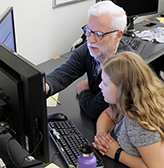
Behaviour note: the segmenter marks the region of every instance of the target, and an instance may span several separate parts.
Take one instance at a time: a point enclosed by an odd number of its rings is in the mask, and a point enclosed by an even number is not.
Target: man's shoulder
[[[87,45],[87,43],[85,43],[81,45],[76,49],[74,50],[69,59],[69,61],[73,61],[72,60],[86,64],[91,63],[93,58],[92,56],[91,58]]]
[[[83,51],[88,52],[88,49],[86,41],[85,43],[84,43],[78,47],[75,51],[79,52],[77,51],[81,51],[85,52]]]

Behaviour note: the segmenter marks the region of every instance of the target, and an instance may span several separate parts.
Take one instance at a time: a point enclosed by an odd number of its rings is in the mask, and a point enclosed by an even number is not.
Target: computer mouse
[[[61,113],[55,113],[48,115],[48,121],[64,121],[68,120],[67,116],[65,114]]]

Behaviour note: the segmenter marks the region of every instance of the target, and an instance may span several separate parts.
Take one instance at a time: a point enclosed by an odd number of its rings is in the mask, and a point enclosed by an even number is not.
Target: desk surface
[[[163,48],[164,44],[163,43],[159,43],[147,41],[142,41],[146,44],[142,51],[139,53],[141,56],[146,62],[146,63],[150,63],[160,57],[164,54],[164,46]],[[164,27],[164,26],[160,21],[155,18],[157,17],[161,17],[158,15],[156,15],[152,17],[146,21],[146,20],[142,22],[138,23],[134,25],[134,29],[137,31],[149,30],[155,28],[159,26],[160,27]],[[154,23],[157,24],[151,27],[148,27],[144,25],[148,24],[150,23]]]

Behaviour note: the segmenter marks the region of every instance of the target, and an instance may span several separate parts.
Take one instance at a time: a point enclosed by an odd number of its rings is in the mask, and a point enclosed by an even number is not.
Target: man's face
[[[92,56],[98,61],[101,63],[104,61],[107,55],[109,56],[114,54],[117,48],[118,43],[116,43],[116,41],[117,35],[116,35],[113,33],[105,35],[102,39],[103,40],[97,40],[94,34],[92,33],[90,37],[87,37],[87,45],[91,56]],[[100,17],[96,16],[90,15],[88,19],[88,23],[87,26],[90,30],[95,31],[99,31],[105,33],[111,31],[113,30],[110,27],[110,21],[111,23],[109,16],[104,15]],[[111,37],[114,36],[114,38]],[[117,33],[116,31],[115,33]]]

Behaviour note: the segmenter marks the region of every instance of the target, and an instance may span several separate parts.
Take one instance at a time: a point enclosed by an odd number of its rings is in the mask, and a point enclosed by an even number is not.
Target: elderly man
[[[121,39],[124,30],[126,26],[126,22],[127,18],[124,10],[110,1],[103,1],[95,4],[90,8],[88,12],[87,25],[83,26],[82,28],[87,39],[87,42],[76,49],[72,54],[66,63],[62,65],[58,68],[46,76],[46,87],[47,97],[66,88],[70,84],[77,79],[87,73],[88,80],[83,81],[78,84],[76,88],[77,93],[79,96],[79,103],[82,110],[90,117],[96,120],[103,110],[110,106],[105,102],[101,92],[100,88],[98,87],[101,81],[101,69],[100,64],[104,62],[105,59],[116,52],[124,50],[129,51],[133,51],[130,46],[126,45]]]

